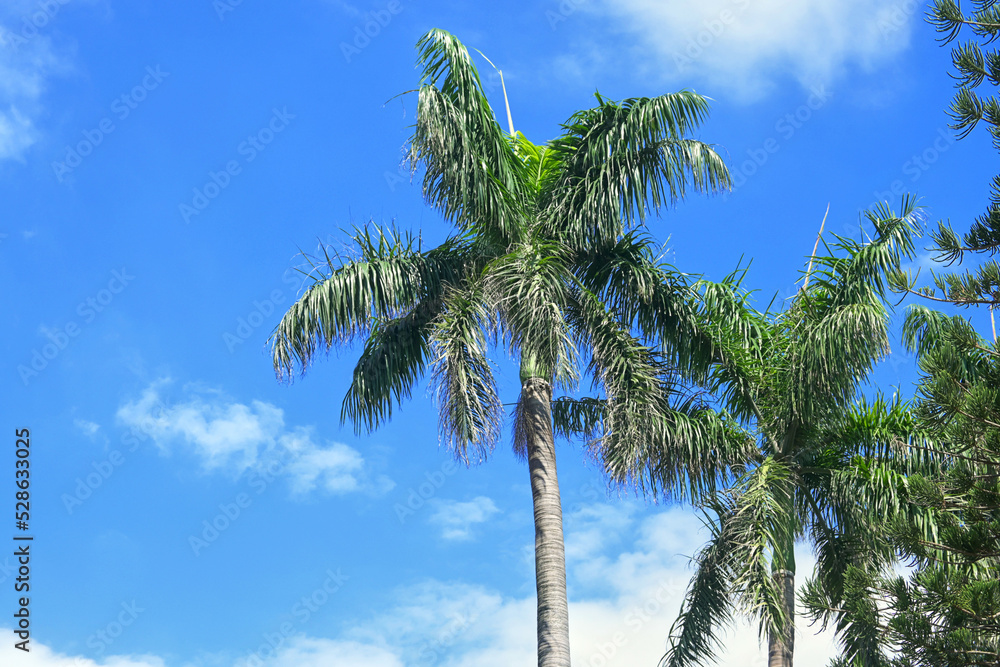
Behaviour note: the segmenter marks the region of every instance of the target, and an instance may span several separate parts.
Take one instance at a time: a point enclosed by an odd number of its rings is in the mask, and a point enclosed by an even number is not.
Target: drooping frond
[[[699,552],[694,559],[696,570],[687,590],[680,614],[671,627],[668,651],[659,663],[659,667],[689,667],[706,666],[712,663],[716,652],[724,646],[721,632],[732,620],[735,607],[731,589],[732,582],[736,575],[738,564],[734,562],[734,553],[738,548],[731,521],[735,509],[732,503],[720,499],[710,505],[717,518],[704,522],[712,532],[711,540]]]
[[[786,568],[784,549],[791,546],[798,531],[798,523],[792,505],[794,491],[790,481],[791,472],[786,464],[772,457],[768,457],[737,482],[732,522],[733,540],[739,545],[734,555],[740,565],[732,584],[734,596],[745,615],[758,621],[759,634],[762,638],[768,634],[781,635],[783,628],[793,620],[786,617],[781,591],[772,576],[773,571]]]
[[[440,310],[441,300],[429,300],[423,302],[404,316],[381,323],[372,329],[353,372],[352,382],[342,403],[342,420],[349,419],[354,425],[357,433],[363,428],[371,431],[390,420],[394,406],[411,397],[413,385],[423,376],[430,354],[429,338],[433,318]]]
[[[583,287],[598,296],[624,325],[636,328],[644,340],[664,351],[669,347],[671,360],[679,372],[689,375],[704,374],[712,362],[713,347],[711,339],[703,330],[704,322],[699,311],[698,296],[687,276],[657,262],[652,250],[653,238],[634,230],[622,236],[615,243],[588,247],[577,252],[576,274]]]
[[[721,633],[737,609],[758,621],[761,634],[780,629],[791,620],[785,617],[781,601],[781,594],[770,574],[775,559],[774,545],[787,543],[793,522],[787,514],[784,492],[789,472],[782,464],[769,458],[743,476],[733,489],[718,495],[705,505],[717,516],[705,522],[713,532],[711,540],[696,557],[697,571],[691,583],[680,615],[671,630],[670,649],[661,661],[661,667],[692,667],[710,664],[721,644]]]
[[[496,329],[496,314],[489,311],[481,285],[474,283],[462,289],[456,288],[449,289],[443,294],[441,311],[434,321],[430,336],[430,345],[434,353],[431,378],[440,412],[440,430],[442,441],[462,459],[469,463],[469,450],[473,451],[473,460],[481,461],[491,452],[499,438],[503,422],[503,410],[490,364],[487,358],[487,333]]]
[[[556,433],[567,437],[584,436],[612,479],[619,483],[632,483],[654,495],[679,498],[700,497],[724,475],[732,461],[744,462],[754,449],[749,436],[734,422],[707,408],[697,396],[688,396],[675,382],[675,372],[629,330],[629,318],[607,304],[608,298],[589,291],[585,284],[602,282],[583,271],[584,277],[571,291],[572,298],[567,299],[565,317],[580,349],[589,351],[590,361],[587,369],[596,390],[603,394],[601,398],[561,399],[554,402],[553,413]],[[651,295],[656,295],[656,287],[650,286]]]
[[[509,349],[521,357],[523,371],[529,364],[535,376],[550,381],[569,383],[576,379],[576,350],[566,318],[566,312],[572,275],[569,269],[568,250],[558,242],[532,236],[526,242],[515,245],[505,254],[492,261],[484,272],[485,294],[490,306],[498,317]]]
[[[465,46],[449,33],[434,29],[418,41],[418,65],[422,70],[422,82],[419,92],[416,126],[410,147],[410,158],[413,169],[419,164],[425,168],[423,191],[429,203],[440,211],[444,217],[464,230],[477,229],[492,240],[508,241],[517,237],[527,199],[524,164],[516,155],[512,147],[512,138],[502,129],[487,101],[480,78]]]
[[[902,339],[908,350],[916,353],[918,360],[930,360],[943,348],[950,347],[962,353],[967,359],[960,369],[954,369],[959,374],[955,377],[963,382],[974,382],[982,378],[987,368],[990,359],[1000,356],[977,332],[966,317],[959,316],[949,316],[920,305],[913,305],[908,309],[902,332]]]
[[[421,252],[414,239],[390,230],[364,228],[357,231],[352,238],[359,249],[360,257],[340,263],[338,256],[326,257],[325,273],[316,277],[313,284],[286,312],[270,338],[274,368],[279,378],[290,377],[298,366],[303,373],[320,351],[327,351],[334,345],[350,341],[357,335],[368,333],[377,323],[402,317],[422,300],[436,298],[443,286],[456,282],[469,268],[471,261],[468,244],[463,239],[452,239],[429,252]]]
[[[551,410],[553,419],[553,430],[555,435],[570,440],[577,437],[581,437],[589,441],[597,440],[600,436],[602,424],[607,407],[607,402],[599,398],[587,397],[576,399],[568,397],[560,397],[552,400]]]
[[[648,425],[640,437],[623,437],[622,430],[610,430],[599,443],[602,463],[612,479],[620,483],[632,483],[646,496],[668,500],[697,501],[712,493],[732,478],[732,468],[754,458],[756,454],[754,438],[734,420],[710,408],[696,398],[671,402],[665,400],[655,410],[643,415],[629,415],[636,410],[628,401],[618,401],[610,413],[616,420]],[[664,386],[664,393],[671,389]]]
[[[836,406],[848,406],[855,396],[859,379],[867,376],[874,367],[889,351],[888,328],[888,315],[880,302],[845,304],[828,312],[819,321],[808,321],[800,324],[788,358],[787,395],[789,415],[804,421],[810,421]]]
[[[621,483],[633,482],[644,491],[678,498],[697,496],[715,487],[715,482],[725,473],[727,463],[733,460],[743,460],[747,451],[745,435],[697,400],[670,402],[679,392],[671,380],[671,371],[644,345],[623,328],[597,296],[586,290],[580,290],[569,316],[592,353],[589,369],[597,386],[603,390],[606,404],[601,418],[601,434],[591,445],[611,479]]]

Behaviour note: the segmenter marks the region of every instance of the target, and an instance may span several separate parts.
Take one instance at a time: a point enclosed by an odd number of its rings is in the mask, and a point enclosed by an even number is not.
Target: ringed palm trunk
[[[782,632],[773,632],[769,634],[768,657],[768,667],[793,667],[794,641],[795,581],[794,538],[790,531],[788,536],[784,538],[784,544],[780,545],[778,552],[780,557],[775,560],[771,575],[780,593],[786,622]]]
[[[546,379],[526,374],[522,364],[522,416],[529,466],[534,512],[537,603],[537,647],[539,667],[570,667],[570,657],[565,558],[560,497],[558,485],[551,413],[551,383]]]

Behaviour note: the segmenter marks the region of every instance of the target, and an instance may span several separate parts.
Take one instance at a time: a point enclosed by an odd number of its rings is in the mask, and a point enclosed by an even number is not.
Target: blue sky
[[[707,0],[697,3],[589,0],[501,5],[434,2],[249,1],[6,0],[0,8],[0,277],[6,285],[2,368],[4,430],[32,429],[32,653],[14,650],[12,557],[0,557],[0,663],[44,667],[399,665],[495,666],[531,663],[534,653],[533,531],[527,469],[503,446],[484,464],[466,470],[438,446],[435,406],[422,389],[381,431],[360,435],[339,423],[339,408],[357,351],[335,352],[290,386],[276,383],[264,343],[301,288],[299,252],[340,245],[345,229],[373,218],[419,232],[432,244],[449,232],[399,165],[414,116],[414,95],[394,96],[417,86],[414,42],[431,27],[442,27],[486,54],[505,74],[515,126],[538,144],[557,135],[560,123],[600,94],[617,99],[691,88],[712,98],[712,116],[697,135],[723,152],[739,186],[728,196],[691,197],[649,224],[679,269],[718,279],[752,257],[747,285],[759,291],[761,305],[792,295],[828,204],[827,231],[858,235],[860,213],[879,199],[911,191],[922,198],[928,223],[949,217],[960,230],[984,209],[996,156],[982,135],[955,142],[944,112],[953,91],[948,56],[922,18],[923,5],[906,0],[840,0],[792,4],[775,0]],[[628,491],[611,490],[578,443],[558,445],[566,526],[574,665],[655,665],[689,577],[688,560],[706,536],[688,508],[649,504]],[[913,363],[894,340],[894,353],[878,371],[879,386],[912,393]],[[753,630],[735,628],[722,665],[765,664]],[[832,652],[830,640],[803,626],[797,645],[801,664],[819,664]],[[501,386],[512,402],[518,388],[508,376]]]

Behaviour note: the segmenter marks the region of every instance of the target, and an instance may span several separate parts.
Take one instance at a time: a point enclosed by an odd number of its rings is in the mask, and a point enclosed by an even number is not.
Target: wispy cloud
[[[40,99],[45,87],[45,82],[56,61],[47,40],[39,39],[25,47],[25,54],[11,49],[9,34],[3,34],[0,38],[0,93],[0,160],[21,159],[25,151],[38,140],[38,132],[35,125],[35,119],[41,112]]]
[[[182,400],[168,405],[163,396],[170,380],[158,380],[144,390],[139,398],[124,403],[117,411],[117,419],[126,426],[140,428],[150,436],[163,453],[169,453],[179,446],[193,453],[207,470],[228,473],[236,477],[276,461],[281,463],[280,469],[288,476],[292,492],[301,495],[317,489],[336,494],[358,491],[382,493],[392,488],[393,482],[384,476],[371,474],[361,454],[347,445],[335,442],[317,443],[313,428],[301,426],[286,427],[283,410],[269,403],[253,399],[249,404],[235,401],[218,390],[190,385],[182,390]]]
[[[11,0],[0,5],[0,160],[20,160],[26,150],[39,139],[36,121],[43,111],[41,101],[51,75],[66,66],[58,57],[50,39],[37,25],[42,20],[49,21],[48,14],[40,10],[37,4],[18,0]],[[34,12],[40,12],[43,19],[34,17]],[[61,7],[60,3],[52,3],[57,7]]]
[[[97,434],[97,433],[100,428],[99,424],[83,419],[74,419],[74,426],[88,437],[92,437]]]
[[[26,151],[41,138],[38,121],[46,114],[42,99],[53,77],[72,70],[71,49],[57,46],[52,37],[57,31],[62,15],[79,7],[87,6],[103,9],[106,15],[112,14],[107,0],[4,0],[0,5],[0,160],[22,160]]]
[[[489,497],[479,496],[469,501],[463,502],[453,500],[433,499],[428,503],[435,507],[435,512],[429,519],[431,523],[441,527],[443,539],[460,541],[471,539],[473,526],[488,520],[500,511]]]

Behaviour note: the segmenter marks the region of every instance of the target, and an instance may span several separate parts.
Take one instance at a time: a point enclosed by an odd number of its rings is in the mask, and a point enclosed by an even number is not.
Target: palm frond
[[[273,364],[279,379],[292,376],[297,366],[303,373],[320,351],[327,351],[333,346],[351,341],[357,336],[369,333],[379,322],[393,320],[406,314],[422,300],[435,299],[445,285],[458,282],[475,264],[475,257],[467,240],[460,237],[450,239],[432,251],[422,252],[413,237],[374,225],[356,231],[351,238],[358,249],[359,257],[345,261],[338,255],[325,257],[325,266],[316,267],[320,272],[306,291],[286,312],[270,337]]]
[[[353,372],[352,382],[343,401],[341,416],[342,421],[349,419],[355,426],[356,432],[366,429],[370,431],[391,420],[394,406],[411,397],[413,385],[423,376],[431,350],[429,340],[433,318],[441,309],[441,300],[423,302],[404,316],[381,323],[372,330]]]
[[[487,355],[487,334],[496,328],[495,315],[488,308],[481,286],[474,283],[464,289],[451,288],[443,295],[441,312],[434,321],[429,340],[434,355],[431,377],[440,411],[440,430],[442,441],[459,457],[468,463],[470,449],[476,462],[483,460],[493,449],[499,438],[503,420],[503,409]]]
[[[904,197],[900,213],[896,214],[884,202],[865,215],[876,231],[873,240],[863,243],[837,236],[832,248],[837,252],[810,258],[816,268],[810,275],[810,284],[801,291],[783,319],[791,342],[784,375],[787,379],[788,411],[792,417],[807,422],[834,406],[846,404],[853,400],[860,378],[866,377],[874,366],[888,351],[888,313],[884,300],[888,276],[899,268],[901,260],[914,257],[913,237],[918,229],[919,210],[912,199]]]
[[[782,600],[784,595],[772,576],[776,570],[788,569],[789,564],[784,562],[798,531],[797,518],[792,512],[794,490],[790,482],[790,471],[786,464],[769,456],[737,482],[732,522],[734,540],[739,546],[734,555],[741,565],[733,582],[733,592],[745,615],[758,621],[759,635],[763,637],[769,634],[782,635],[784,627],[793,621],[786,616]]]
[[[555,181],[544,205],[548,225],[567,237],[567,242],[575,248],[605,243],[645,220],[649,213],[683,198],[689,183],[695,190],[709,192],[730,187],[729,174],[720,156],[710,146],[685,137],[707,117],[708,100],[692,92],[682,91],[653,98],[631,98],[618,103],[597,95],[599,106],[575,113],[563,126],[564,134],[549,144],[563,166],[562,177]]]
[[[494,240],[510,240],[516,237],[523,218],[523,208],[526,201],[524,163],[516,155],[512,146],[513,139],[502,129],[487,101],[478,72],[465,46],[451,34],[435,28],[418,40],[418,64],[422,69],[422,83],[419,90],[417,120],[409,151],[412,168],[424,165],[423,192],[429,203],[440,211],[444,217],[464,230],[477,229]]]
[[[525,242],[512,246],[506,254],[495,259],[484,270],[485,295],[500,321],[507,346],[522,359],[522,372],[529,364],[535,376],[567,386],[577,379],[577,352],[566,317],[566,308],[570,298],[570,285],[572,280],[567,249],[559,243],[533,235]]]
[[[680,613],[670,629],[669,649],[659,663],[659,667],[693,667],[711,664],[718,650],[724,647],[721,632],[732,620],[735,607],[730,584],[737,574],[733,555],[738,546],[731,522],[736,508],[727,499],[719,499],[709,505],[716,514],[716,519],[704,521],[712,532],[711,539],[698,553],[694,559],[696,570],[689,585]]]

